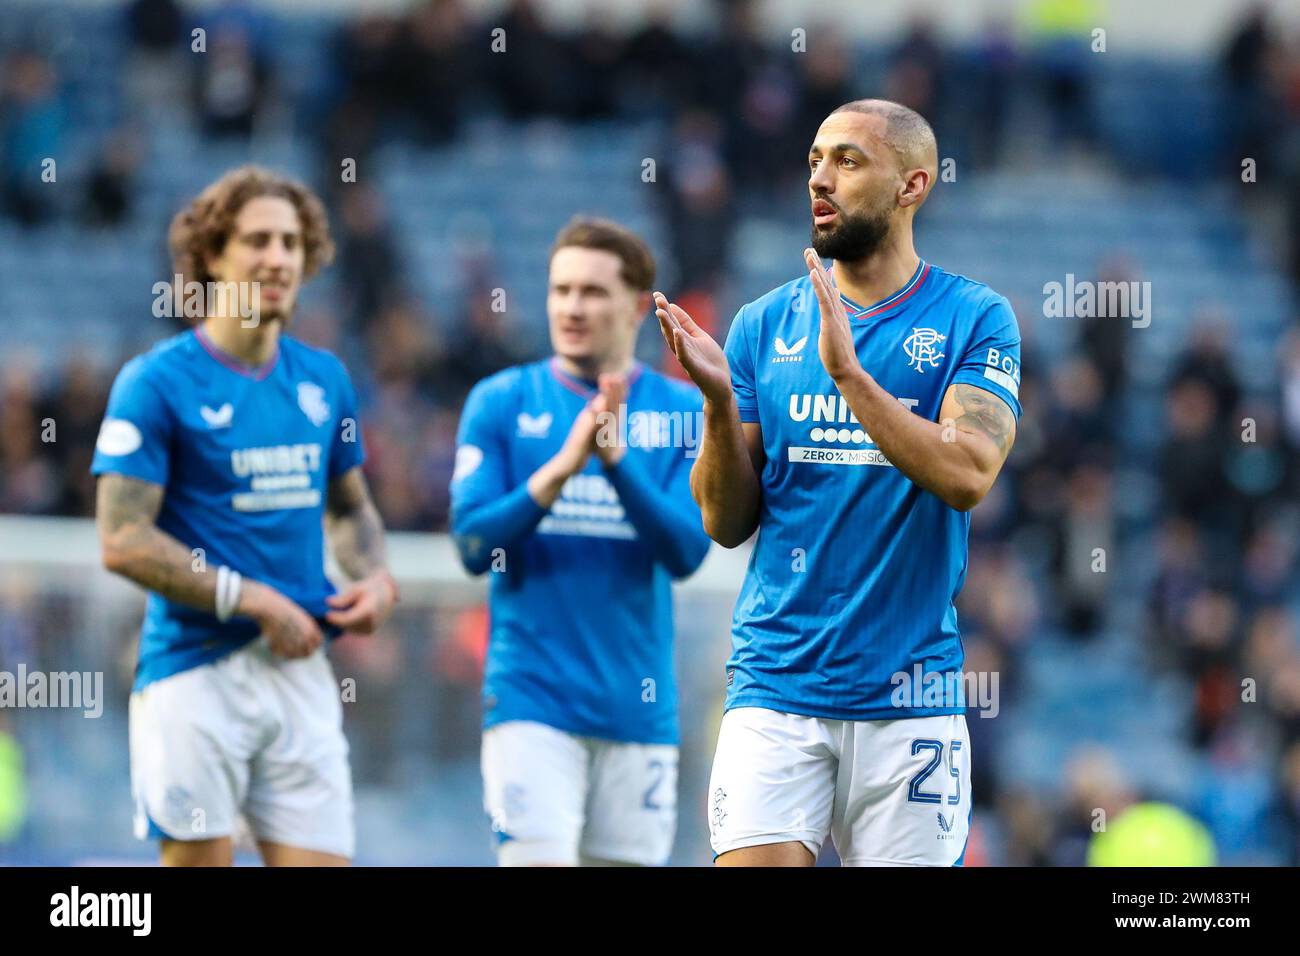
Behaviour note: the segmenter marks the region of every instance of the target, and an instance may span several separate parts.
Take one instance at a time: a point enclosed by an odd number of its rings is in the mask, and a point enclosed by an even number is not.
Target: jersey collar
[[[840,298],[845,307],[851,321],[861,321],[881,315],[899,306],[917,292],[924,283],[929,271],[929,263],[919,259],[917,268],[911,277],[902,287],[892,294],[872,305],[865,307],[856,303],[840,292]]]
[[[257,381],[262,381],[274,370],[280,355],[280,346],[278,340],[273,356],[260,366],[249,366],[221,349],[214,343],[201,326],[195,326],[193,333],[202,347],[212,358],[231,371]]]
[[[599,390],[596,382],[576,377],[563,370],[557,357],[553,356],[548,364],[552,373],[562,386],[588,400],[594,397]],[[635,359],[633,365],[627,376],[627,383],[629,390],[634,382],[639,378],[643,370],[643,364]]]

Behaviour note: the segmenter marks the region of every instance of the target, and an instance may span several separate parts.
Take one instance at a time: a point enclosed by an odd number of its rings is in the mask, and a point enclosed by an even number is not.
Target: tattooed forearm
[[[163,487],[117,474],[105,474],[98,479],[97,490],[96,522],[105,567],[166,598],[205,610],[215,608],[216,569],[209,569],[181,542],[156,527],[154,523],[162,503]]]
[[[964,412],[956,421],[956,427],[982,432],[993,440],[1005,459],[1014,440],[1015,419],[1013,414],[1004,402],[983,389],[961,383],[954,385],[954,395]]]
[[[344,572],[354,579],[363,578],[386,567],[387,561],[382,520],[371,498],[361,470],[358,466],[333,480],[329,488],[326,528],[336,560]]]

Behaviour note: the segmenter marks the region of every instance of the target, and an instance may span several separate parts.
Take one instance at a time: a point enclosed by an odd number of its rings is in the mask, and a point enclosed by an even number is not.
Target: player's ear
[[[924,200],[932,179],[930,171],[922,167],[904,171],[904,180],[898,195],[899,206],[906,207],[920,204]]]
[[[650,291],[644,291],[637,294],[635,314],[632,323],[632,327],[634,332],[638,331],[645,319],[650,313],[653,306],[653,299]]]

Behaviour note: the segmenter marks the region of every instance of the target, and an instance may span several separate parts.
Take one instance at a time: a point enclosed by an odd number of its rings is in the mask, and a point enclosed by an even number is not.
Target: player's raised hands
[[[661,293],[655,291],[653,295],[662,335],[680,363],[707,400],[716,403],[724,403],[731,399],[732,392],[729,366],[723,349],[710,335],[698,326],[685,310],[672,303]]]
[[[590,456],[596,449],[596,437],[599,426],[592,402],[587,403],[574,421],[559,451],[528,478],[527,485],[530,496],[543,508],[550,508],[557,499],[568,479],[580,473],[585,467]]]
[[[594,444],[595,452],[606,466],[612,466],[618,463],[626,451],[626,447],[622,442],[621,429],[613,428],[613,440],[601,440],[610,433],[601,427],[605,422],[612,421],[604,416],[608,414],[617,417],[620,409],[626,401],[628,389],[626,376],[616,373],[603,373],[598,377],[599,393],[592,401],[590,407],[596,418],[598,426]]]
[[[566,476],[578,474],[585,466],[588,458],[595,449],[595,443],[598,424],[595,412],[590,401],[579,414],[573,423],[562,447],[552,460]]]
[[[861,364],[858,358],[846,309],[834,288],[829,274],[814,250],[810,248],[804,250],[805,261],[820,308],[819,356],[827,372],[834,381],[861,369]]]

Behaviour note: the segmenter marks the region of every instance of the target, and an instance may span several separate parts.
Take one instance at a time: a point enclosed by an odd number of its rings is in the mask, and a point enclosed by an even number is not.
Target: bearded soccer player
[[[188,313],[202,311],[195,326],[125,364],[113,386],[91,469],[98,476],[97,521],[105,566],[149,591],[130,710],[130,746],[137,837],[159,837],[164,865],[230,865],[237,818],[243,815],[267,865],[344,865],[354,854],[352,790],[339,688],[324,650],[326,636],[373,632],[386,619],[398,595],[386,566],[382,522],[367,489],[353,386],[337,358],[286,335],[301,283],[329,261],[333,251],[323,206],[305,187],[254,166],[227,173],[175,217],[168,238]],[[325,574],[325,529],[339,567],[353,580],[337,594]]]
[[[692,574],[708,552],[709,542],[688,486],[700,396],[694,388],[648,369],[634,359],[635,336],[649,308],[655,261],[642,239],[611,221],[579,218],[562,230],[551,251],[547,304],[553,357],[496,373],[473,388],[462,413],[452,490],[451,528],[464,564],[472,574],[490,572],[490,639],[485,672],[482,759],[485,800],[503,866],[660,865],[668,861],[675,829],[678,738],[670,580]]]
[[[896,103],[866,99],[841,106],[822,123],[809,153],[812,247],[803,254],[807,273],[740,309],[722,349],[678,307],[655,294],[661,330],[704,396],[706,434],[690,482],[710,536],[729,548],[759,533],[733,616],[733,650],[725,671],[728,694],[709,787],[710,836],[718,865],[813,865],[828,832],[845,865],[959,865],[964,855],[971,803],[969,746],[962,690],[963,651],[953,603],[966,575],[969,511],[989,492],[1013,444],[1018,413],[1019,333],[1009,302],[984,285],[921,260],[913,248],[912,223],[936,179],[937,149],[933,131],[920,115]],[[948,694],[922,693],[939,681]]]

